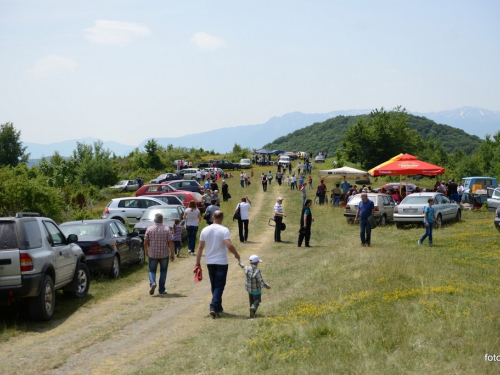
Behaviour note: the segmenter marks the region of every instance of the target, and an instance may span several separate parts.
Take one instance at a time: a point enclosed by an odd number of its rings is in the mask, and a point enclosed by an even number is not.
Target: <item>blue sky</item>
[[[0,0],[0,123],[13,122],[24,142],[46,143],[88,137],[134,145],[148,138],[173,137],[226,127],[262,123],[272,117],[295,111],[309,113],[353,109],[391,108],[399,104],[412,111],[427,112],[458,108],[467,105],[500,111],[500,21],[500,2],[496,1],[269,1],[146,1]]]

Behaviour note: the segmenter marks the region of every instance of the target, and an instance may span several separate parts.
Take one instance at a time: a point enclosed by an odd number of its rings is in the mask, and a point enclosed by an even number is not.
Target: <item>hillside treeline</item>
[[[320,123],[316,123],[277,139],[263,146],[268,149],[277,149],[314,152],[325,151],[334,156],[340,163],[347,162],[355,163],[366,171],[400,153],[410,153],[427,162],[445,167],[447,172],[444,177],[455,178],[474,175],[500,175],[500,132],[483,140],[476,136],[470,135],[461,130],[450,126],[438,124],[426,118],[408,114],[405,109],[398,107],[388,112],[384,108],[373,110],[370,115],[348,116],[339,116]]]

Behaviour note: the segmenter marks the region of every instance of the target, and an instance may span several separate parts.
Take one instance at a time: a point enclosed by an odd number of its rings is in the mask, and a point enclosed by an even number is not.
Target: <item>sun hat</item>
[[[277,200],[278,201],[283,200],[283,198],[282,197],[278,197]]]
[[[251,255],[249,258],[250,263],[257,263],[262,262],[262,259],[261,261],[258,255]]]

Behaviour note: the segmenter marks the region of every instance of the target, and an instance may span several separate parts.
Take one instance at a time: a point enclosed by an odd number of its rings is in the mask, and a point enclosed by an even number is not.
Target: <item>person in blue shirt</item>
[[[347,194],[347,193],[349,190],[351,185],[350,184],[348,181],[344,181],[340,184],[343,194]]]
[[[433,224],[436,218],[435,217],[434,208],[432,207],[434,203],[434,200],[431,196],[428,200],[429,205],[424,208],[424,225],[426,230],[424,235],[418,240],[418,245],[422,245],[423,242],[428,236],[429,246],[432,246],[433,244],[432,234]]]
[[[375,207],[373,202],[368,197],[366,193],[361,193],[361,201],[358,206],[357,212],[356,213],[355,222],[357,222],[359,217],[360,229],[361,246],[371,246],[371,226],[368,218],[375,213]]]

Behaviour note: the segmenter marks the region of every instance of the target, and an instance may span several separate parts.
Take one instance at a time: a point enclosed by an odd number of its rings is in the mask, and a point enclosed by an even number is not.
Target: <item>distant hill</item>
[[[231,151],[235,143],[245,148],[254,149],[260,148],[265,144],[274,143],[276,139],[315,123],[320,123],[338,116],[354,116],[364,114],[369,114],[372,110],[365,109],[361,110],[334,111],[326,113],[317,113],[309,114],[298,112],[288,113],[282,116],[273,117],[262,124],[240,126],[218,129],[196,134],[192,134],[175,138],[168,138],[154,137],[158,144],[165,146],[171,144],[176,147],[201,148],[222,153]],[[500,111],[496,112],[474,107],[465,107],[454,110],[431,113],[409,113],[420,117],[424,116],[435,121],[464,129],[468,133],[483,137],[487,134],[493,134],[500,129]],[[30,157],[37,160],[43,156],[51,156],[57,149],[61,156],[70,156],[76,147],[77,142],[92,144],[97,138],[86,138],[49,144],[23,143],[28,147],[27,152],[31,153]],[[142,151],[149,138],[136,145],[125,145],[115,142],[104,142],[104,147],[110,149],[118,156],[125,156],[138,147]]]
[[[270,150],[276,149],[298,151],[304,151],[316,153],[320,151],[327,151],[330,153],[335,153],[337,149],[341,148],[344,135],[349,127],[355,124],[359,117],[369,115],[362,115],[358,116],[338,116],[323,122],[314,124],[298,130],[290,134],[278,138],[272,142],[264,145],[263,147]],[[482,140],[477,136],[468,134],[462,130],[446,125],[438,124],[424,117],[416,116],[409,114],[410,127],[418,132],[424,140],[434,139],[439,140],[447,152],[453,152],[460,148],[465,154],[470,154],[481,144]]]

